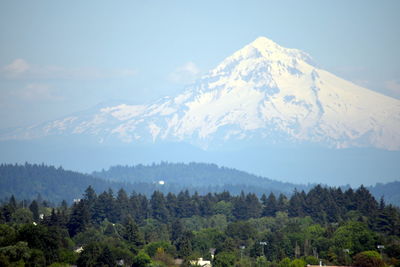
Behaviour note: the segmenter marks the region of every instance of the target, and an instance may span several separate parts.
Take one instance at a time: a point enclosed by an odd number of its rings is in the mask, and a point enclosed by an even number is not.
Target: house
[[[82,246],[80,247],[79,247],[74,250],[76,253],[80,253],[84,250]]]
[[[177,258],[178,259],[174,259],[175,266],[176,265],[182,265],[184,261],[183,259]]]
[[[319,267],[324,266],[329,267],[353,267],[351,266],[337,266],[323,265],[321,260],[319,264],[320,265],[312,265],[308,264],[307,267]]]
[[[202,259],[204,258],[200,258],[197,260],[190,261],[190,264],[195,265],[197,265],[203,267],[212,267],[211,262],[212,261],[204,260]]]

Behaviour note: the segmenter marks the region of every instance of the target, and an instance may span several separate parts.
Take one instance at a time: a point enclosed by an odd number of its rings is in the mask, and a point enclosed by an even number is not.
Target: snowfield
[[[320,144],[324,146],[338,148],[361,147],[372,147],[390,150],[400,150],[400,101],[377,93],[344,80],[314,65],[310,56],[300,50],[284,48],[263,36],[233,54],[177,96],[163,98],[156,102],[148,105],[131,105],[123,104],[99,108],[81,115],[77,114],[47,123],[26,128],[21,128],[2,135],[1,140],[39,138],[52,135],[77,135],[81,134],[92,135],[102,142],[115,137],[123,142],[140,142],[183,141],[200,146],[205,149],[211,144],[242,140],[251,140],[262,143],[304,142]]]

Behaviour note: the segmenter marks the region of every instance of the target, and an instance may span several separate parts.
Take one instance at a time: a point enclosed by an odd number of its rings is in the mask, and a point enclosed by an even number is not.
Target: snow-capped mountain
[[[400,101],[377,93],[344,80],[316,66],[309,55],[299,50],[285,48],[264,37],[260,37],[233,54],[180,94],[173,97],[166,97],[152,104],[136,105],[121,104],[96,108],[84,113],[79,113],[46,123],[26,128],[21,128],[1,135],[1,140],[16,139],[32,139],[55,135],[87,135],[95,137],[99,142],[106,142],[115,138],[128,143],[142,142],[183,141],[206,148],[212,145],[235,141],[246,141],[266,143],[281,143],[285,142],[321,144],[328,147],[342,148],[353,147],[372,147],[390,150],[400,150]]]

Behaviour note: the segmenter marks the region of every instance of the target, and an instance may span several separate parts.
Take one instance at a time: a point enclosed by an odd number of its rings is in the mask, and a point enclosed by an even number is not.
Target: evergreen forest
[[[12,196],[0,206],[0,266],[196,266],[196,260],[200,258],[211,261],[213,267],[244,266],[261,266],[292,267],[322,264],[326,265],[369,266],[400,266],[400,211],[398,207],[385,203],[384,198],[376,200],[365,187],[345,190],[317,185],[307,192],[295,190],[291,195],[268,193],[259,197],[253,193],[242,193],[234,195],[227,191],[217,193],[197,194],[185,190],[175,194],[155,191],[149,196],[133,191],[129,193],[122,189],[115,192],[111,189],[97,193],[92,186],[87,187],[80,198],[70,205],[64,200],[57,206],[43,199],[21,200]]]
[[[171,192],[177,194],[182,191],[188,190],[191,195],[197,192],[201,195],[205,195],[209,193],[220,193],[227,191],[234,195],[239,195],[242,191],[246,193],[255,193],[260,199],[263,194],[268,195],[273,192],[277,197],[281,194],[291,196],[295,189],[307,192],[315,186],[315,184],[302,185],[282,182],[254,175],[241,171],[218,166],[214,164],[198,163],[172,163],[162,162],[158,164],[110,167],[109,169],[89,174],[66,170],[61,167],[48,166],[44,164],[0,164],[0,201],[7,201],[13,195],[19,199],[32,200],[36,198],[42,198],[51,203],[60,203],[65,199],[69,205],[75,199],[80,198],[85,189],[90,185],[97,192],[107,191],[110,187],[115,193],[122,187],[128,192],[135,191],[150,197],[154,191],[162,191],[165,195]],[[386,203],[400,206],[400,181],[366,187],[377,200],[384,196]],[[343,191],[349,189],[350,185],[340,186]],[[163,181],[165,183],[160,186],[159,181]]]

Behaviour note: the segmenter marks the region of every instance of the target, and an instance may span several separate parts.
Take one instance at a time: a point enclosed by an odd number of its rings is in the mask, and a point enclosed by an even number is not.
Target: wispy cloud
[[[20,75],[29,71],[30,67],[28,63],[25,60],[21,59],[16,59],[7,65],[3,67],[3,72],[12,77],[14,77]]]
[[[169,74],[168,79],[173,82],[176,83],[189,83],[196,79],[200,73],[200,70],[195,63],[191,62],[188,62],[183,65],[177,68],[171,73]]]
[[[25,60],[20,58],[15,60],[0,69],[0,74],[3,78],[12,79],[41,79],[45,80],[52,79],[69,79],[73,80],[75,79],[84,80],[99,79],[116,78],[131,77],[136,75],[136,71],[133,69],[104,69],[89,67],[66,68],[66,67],[50,65],[43,66],[30,64]]]
[[[30,102],[35,101],[58,101],[63,100],[63,97],[57,94],[52,86],[47,84],[41,83],[28,83],[24,88],[17,90],[16,90],[11,93],[11,96],[18,98],[18,99]]]

